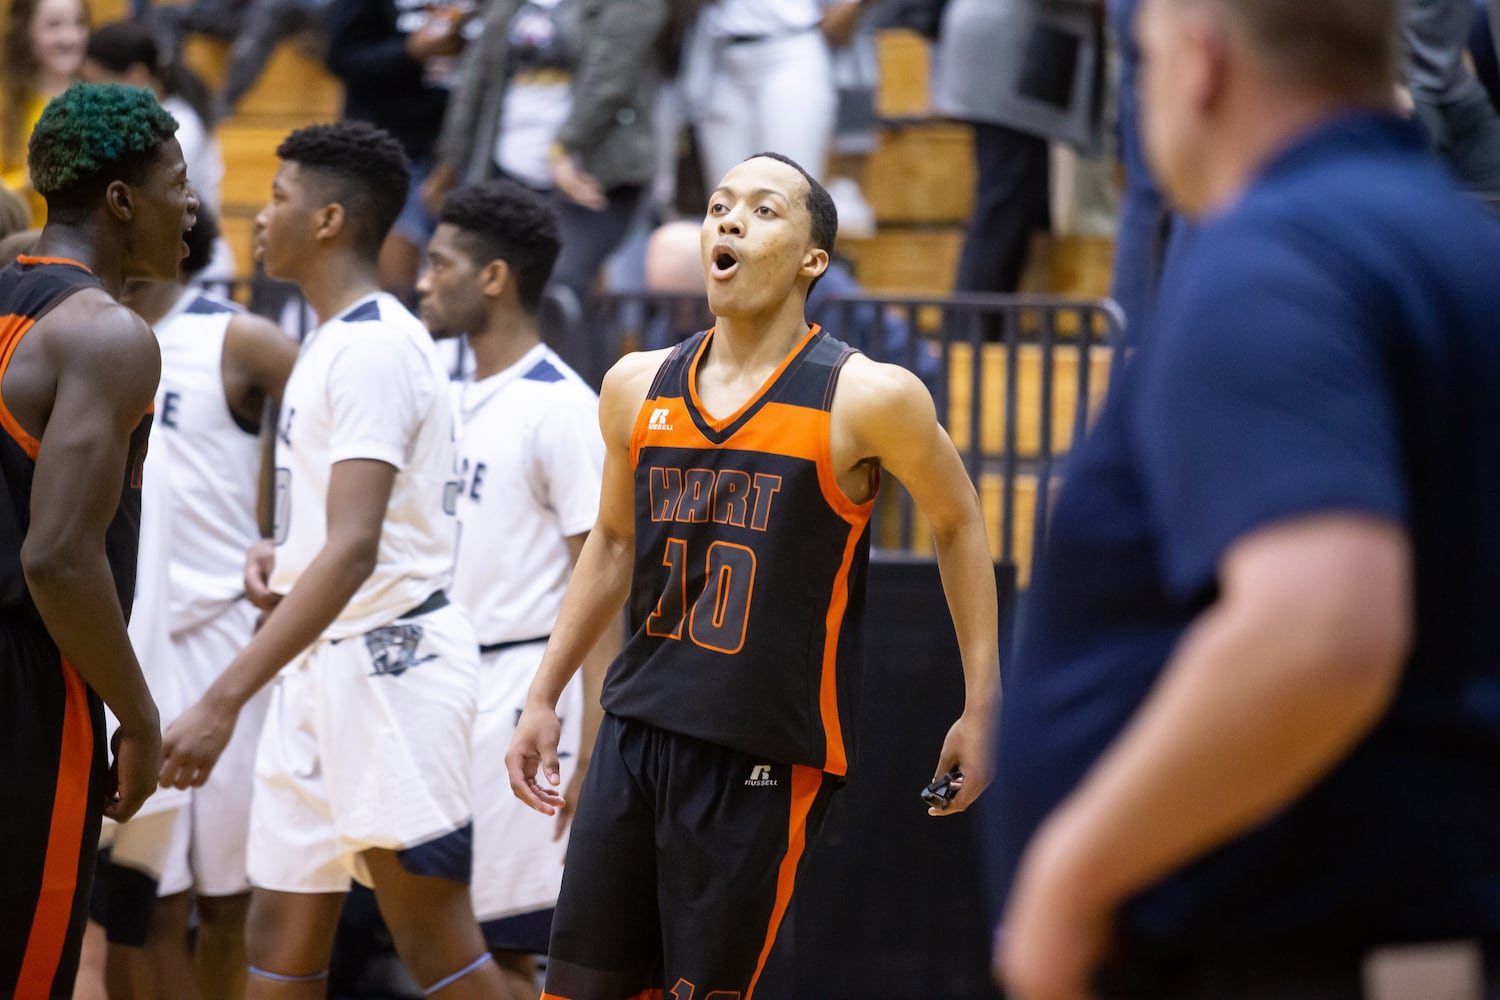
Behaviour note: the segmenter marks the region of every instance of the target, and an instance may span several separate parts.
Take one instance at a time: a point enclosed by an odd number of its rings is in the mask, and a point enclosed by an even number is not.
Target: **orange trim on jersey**
[[[711,328],[688,367],[688,388],[692,404],[713,430],[721,431],[731,424],[757,403],[780,378],[792,361],[799,356],[810,340],[818,334],[820,327],[813,323],[806,335],[797,343],[759,388],[732,414],[723,418],[714,418],[702,403],[697,390],[697,371],[704,355],[712,341],[715,331]]]
[[[757,983],[763,971],[794,889],[798,867],[805,851],[808,818],[822,784],[823,774],[817,769],[801,765],[792,765],[791,784],[792,788],[788,829],[787,851],[778,870],[776,897],[757,965],[745,995],[745,1000],[753,1000]]]
[[[823,770],[838,776],[846,775],[848,766],[839,712],[837,667],[839,642],[848,604],[848,579],[863,530],[862,524],[851,527],[846,543],[842,560],[834,578],[825,624],[825,642],[819,688],[819,709],[826,742],[826,757]]]
[[[641,992],[625,999],[626,1000],[664,1000],[664,990],[652,988]],[[544,990],[540,996],[540,1000],[571,1000],[573,999],[560,994],[549,993]]]
[[[35,321],[29,317],[14,315],[0,316],[0,380],[2,380],[13,354],[21,339],[34,325]],[[39,441],[27,432],[5,404],[2,391],[0,391],[0,425],[23,449],[30,458],[35,460],[39,451]]]
[[[78,861],[86,818],[95,738],[84,683],[74,668],[64,659],[59,659],[66,692],[57,779],[41,885],[14,996],[15,1000],[43,1000],[52,995],[53,985],[69,927],[78,879]]]
[[[54,264],[75,266],[92,274],[91,268],[80,262],[69,258],[27,255],[17,255],[16,261],[24,265]]]

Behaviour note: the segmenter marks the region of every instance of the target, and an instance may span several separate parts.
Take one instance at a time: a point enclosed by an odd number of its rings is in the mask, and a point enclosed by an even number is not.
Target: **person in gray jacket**
[[[960,292],[1015,292],[1024,268],[1031,232],[1049,227],[1049,140],[1067,141],[1087,149],[1097,143],[1101,70],[1102,11],[1096,0],[950,0],[944,13],[939,38],[935,109],[973,127],[976,173],[975,198],[953,287]]]
[[[653,112],[660,83],[658,41],[668,13],[667,0],[491,0],[478,43],[469,48],[459,87],[448,107],[436,153],[436,167],[423,188],[424,199],[433,206],[454,186],[504,175],[554,195],[563,245],[552,279],[584,301],[602,262],[622,240],[644,190],[651,182],[656,161]]]

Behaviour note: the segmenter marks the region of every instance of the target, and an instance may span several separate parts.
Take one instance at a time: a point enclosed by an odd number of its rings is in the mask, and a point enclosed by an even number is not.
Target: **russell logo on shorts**
[[[777,786],[777,780],[771,777],[771,764],[759,764],[752,767],[750,776],[745,782],[745,786],[758,787]]]
[[[382,675],[399,676],[408,670],[436,658],[436,653],[418,657],[418,649],[424,634],[422,625],[398,623],[375,629],[364,637],[372,662],[372,676]]]

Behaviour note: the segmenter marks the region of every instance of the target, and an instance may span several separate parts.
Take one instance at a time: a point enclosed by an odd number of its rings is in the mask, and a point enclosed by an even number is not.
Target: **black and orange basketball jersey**
[[[40,442],[25,430],[7,407],[0,387],[0,490],[0,619],[41,624],[22,572],[20,553],[29,525],[32,480]],[[39,320],[68,297],[81,289],[102,287],[97,277],[86,267],[71,260],[22,256],[0,272],[0,386],[18,343]],[[151,420],[149,411],[131,435],[126,471],[119,506],[106,534],[106,553],[122,608],[128,617],[134,596],[140,515],[141,475]]]
[[[658,372],[633,428],[631,442],[635,489],[635,560],[630,615],[631,638],[606,677],[603,706],[613,714],[765,757],[767,761],[811,766],[842,776],[853,756],[853,722],[869,542],[870,501],[858,505],[841,493],[830,452],[830,408],[840,370],[854,351],[815,326],[760,391],[733,415],[715,421],[698,404],[695,373],[713,332],[699,333],[675,349]]]

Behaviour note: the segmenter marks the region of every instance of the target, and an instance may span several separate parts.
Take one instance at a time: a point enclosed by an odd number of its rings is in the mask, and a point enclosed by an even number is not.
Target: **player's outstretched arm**
[[[999,699],[998,603],[993,564],[976,491],[948,434],[939,426],[931,396],[915,375],[901,367],[876,363],[861,355],[850,359],[841,375],[834,404],[833,427],[835,453],[876,460],[900,480],[931,524],[942,582],[958,640],[965,681],[965,708],[945,738],[934,777],[957,767],[964,774],[958,791],[947,811],[929,810],[936,816],[965,810],[988,785],[992,768],[993,734]]]
[[[565,802],[560,790],[557,751],[560,729],[555,709],[564,688],[608,628],[618,624],[618,616],[630,590],[634,550],[634,490],[630,443],[631,432],[652,379],[669,351],[632,354],[618,362],[605,377],[599,397],[600,427],[606,445],[598,518],[582,547],[566,591],[555,626],[506,755],[506,764],[513,793],[533,808],[552,816]]]
[[[160,372],[159,350],[150,329],[132,312],[111,304],[100,310],[101,295],[82,291],[63,303],[46,319],[48,367],[57,373],[54,400],[38,449],[31,498],[30,523],[21,553],[22,568],[38,611],[63,655],[119,718],[118,787],[105,814],[122,822],[135,812],[155,788],[161,741],[159,716],[130,643],[105,548],[105,533],[115,514],[125,479],[130,437],[151,406]]]
[[[333,464],[327,498],[327,542],[246,647],[210,686],[201,699],[178,718],[166,732],[162,782],[176,788],[197,787],[204,783],[231,736],[240,709],[291,659],[314,642],[339,614],[375,569],[382,529],[396,473],[394,466],[373,459],[352,459]]]

